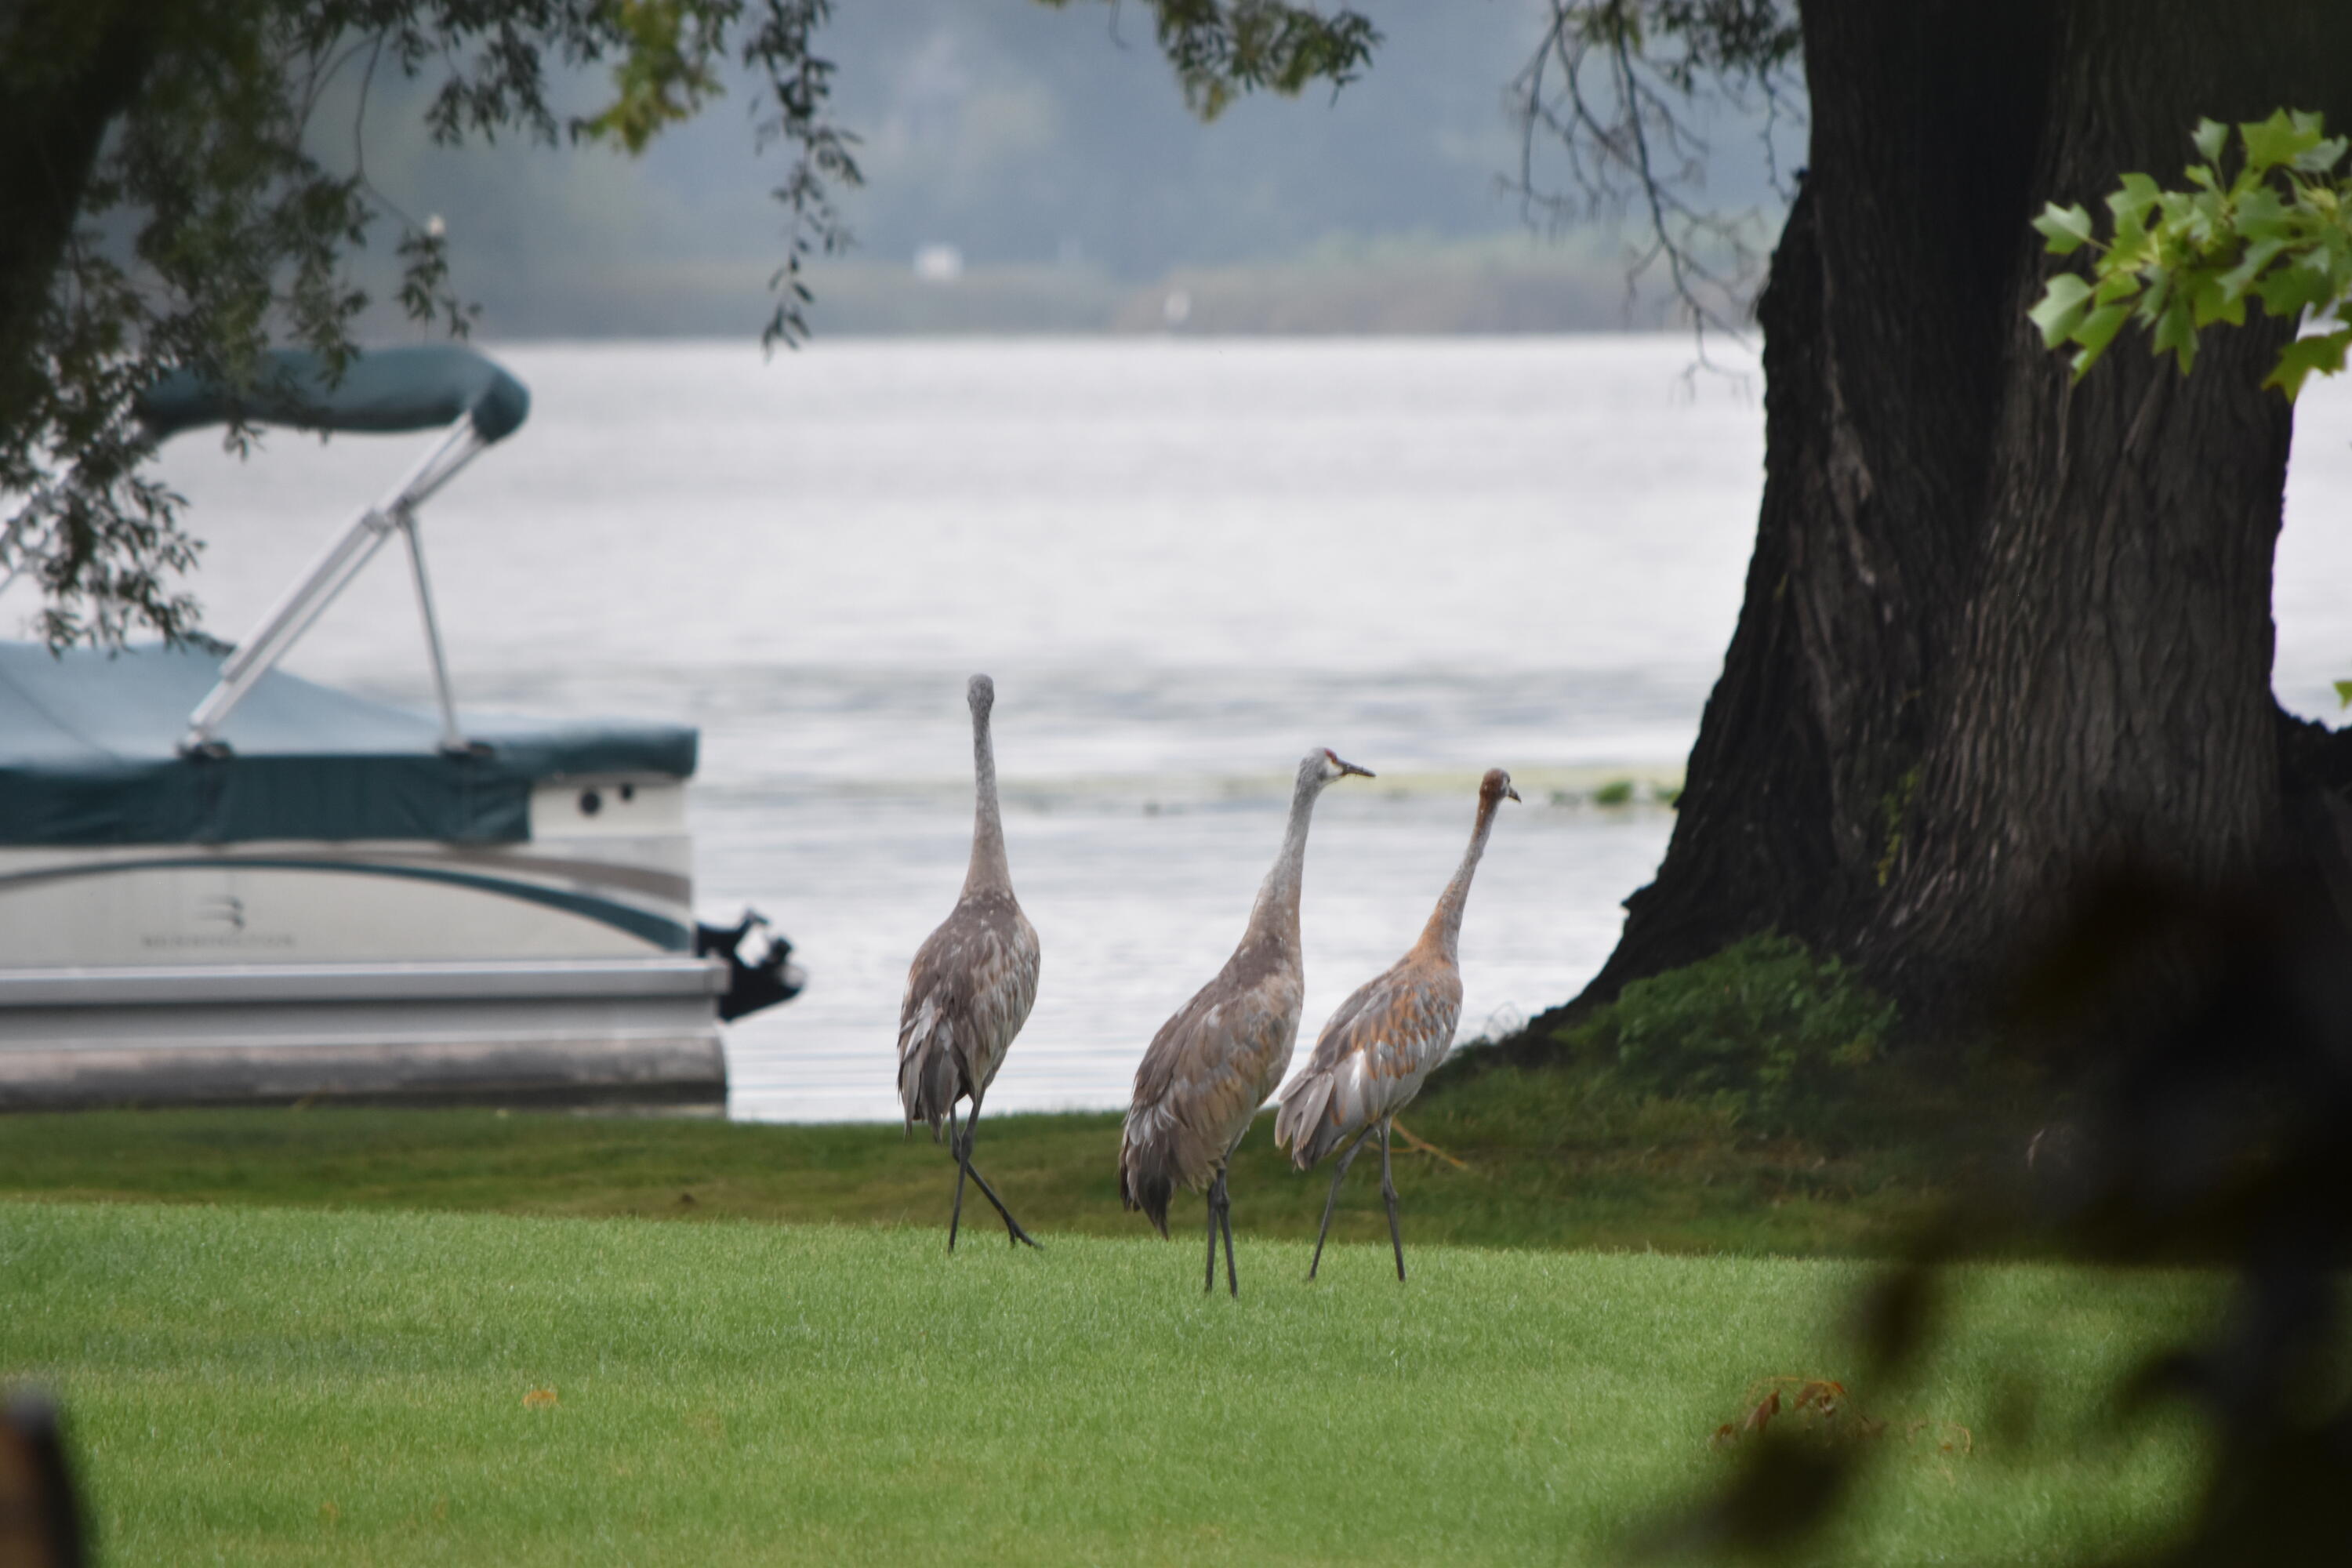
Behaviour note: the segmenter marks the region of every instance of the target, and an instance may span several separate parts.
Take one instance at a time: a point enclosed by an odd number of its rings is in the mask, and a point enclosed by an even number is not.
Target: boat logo
[[[187,913],[186,925],[195,928],[165,932],[143,933],[139,945],[149,950],[214,950],[293,949],[296,941],[290,933],[249,931],[246,901],[235,894],[213,894],[195,900]]]

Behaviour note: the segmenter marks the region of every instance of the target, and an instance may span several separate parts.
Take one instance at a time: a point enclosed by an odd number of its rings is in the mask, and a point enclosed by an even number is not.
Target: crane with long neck
[[[1441,955],[1449,962],[1458,962],[1459,934],[1470,888],[1491,836],[1500,802],[1504,799],[1519,800],[1507,773],[1497,768],[1482,779],[1480,797],[1471,838],[1456,868],[1439,898],[1414,947]]]
[[[974,827],[967,877],[953,910],[921,944],[909,969],[898,1037],[898,1085],[907,1124],[927,1121],[936,1142],[943,1120],[959,1170],[948,1245],[955,1247],[966,1179],[974,1184],[1004,1220],[1010,1242],[1036,1246],[971,1160],[982,1101],[1034,1003],[1040,969],[1039,940],[1013,895],[1004,842],[991,730],[994,687],[988,675],[975,674],[966,688],[973,734]],[[971,1112],[959,1134],[955,1106],[968,1099]]]
[[[1242,940],[1218,973],[1160,1026],[1139,1064],[1131,1104],[1124,1121],[1119,1156],[1122,1199],[1128,1209],[1142,1210],[1163,1237],[1174,1187],[1206,1192],[1208,1249],[1204,1290],[1213,1290],[1219,1236],[1223,1238],[1229,1290],[1238,1296],[1226,1180],[1229,1159],[1258,1110],[1288,1069],[1305,993],[1298,914],[1305,852],[1313,809],[1324,788],[1345,775],[1373,776],[1370,772],[1319,749],[1303,757],[1297,773],[1283,844],[1254,901]]]
[[[1011,900],[1013,891],[1004,840],[992,730],[993,683],[986,675],[974,675],[968,685],[968,702],[971,711],[974,787],[974,824],[967,873],[959,901],[998,894]]]
[[[1463,996],[1458,963],[1458,942],[1466,900],[1502,799],[1519,799],[1506,772],[1493,768],[1483,776],[1470,843],[1414,944],[1398,963],[1351,994],[1325,1025],[1306,1068],[1281,1091],[1274,1134],[1301,1172],[1346,1142],[1327,1201],[1308,1278],[1314,1279],[1346,1170],[1372,1131],[1380,1134],[1381,1181],[1399,1281],[1405,1278],[1396,1192],[1391,1169],[1390,1144],[1393,1118],[1412,1098],[1452,1045]]]

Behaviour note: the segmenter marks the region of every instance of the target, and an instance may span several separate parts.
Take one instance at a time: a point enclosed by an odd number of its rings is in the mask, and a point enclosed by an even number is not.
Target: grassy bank
[[[1708,1445],[1766,1376],[1854,1376],[1822,1328],[1860,1274],[1855,1264],[1424,1247],[1401,1289],[1379,1245],[1343,1248],[1308,1287],[1302,1241],[1244,1243],[1244,1299],[1202,1298],[1188,1249],[1065,1235],[1044,1255],[983,1247],[948,1257],[926,1231],[856,1226],[704,1226],[48,1202],[0,1204],[0,1378],[34,1375],[61,1394],[108,1562],[1546,1563],[1601,1561],[1664,1502],[1720,1479],[1731,1458]],[[1973,1270],[1958,1342],[1912,1389],[1852,1392],[1890,1426],[1837,1561],[2031,1563],[2121,1549],[2176,1508],[2189,1443],[2168,1427],[2122,1443],[2084,1440],[2093,1398],[2147,1332],[2203,1308],[2193,1280],[2016,1267]]]
[[[0,1195],[371,1209],[417,1209],[539,1215],[944,1226],[954,1176],[944,1149],[886,1125],[751,1126],[708,1121],[488,1112],[313,1109],[97,1113],[0,1118]],[[1570,1075],[1501,1071],[1431,1098],[1406,1115],[1410,1129],[1444,1152],[1400,1153],[1396,1168],[1408,1243],[1828,1256],[1867,1255],[1916,1215],[1937,1191],[1928,1166],[1903,1152],[1748,1137],[1727,1113],[1699,1104],[1624,1098]],[[988,1116],[979,1143],[981,1166],[1032,1231],[1132,1237],[1144,1228],[1117,1200],[1117,1115]],[[1264,1120],[1244,1142],[1230,1182],[1239,1239],[1311,1237],[1328,1186],[1328,1168],[1301,1176],[1281,1162]],[[1352,1172],[1333,1231],[1342,1240],[1384,1237],[1374,1161]],[[1198,1223],[1199,1199],[1182,1196],[1174,1224]],[[982,1229],[985,1239],[994,1216],[975,1201]]]

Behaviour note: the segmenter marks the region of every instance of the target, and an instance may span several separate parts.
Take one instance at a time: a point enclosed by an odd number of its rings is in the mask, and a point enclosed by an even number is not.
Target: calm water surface
[[[1528,799],[1499,824],[1463,929],[1465,1034],[1566,998],[1608,953],[1627,894],[1653,871],[1672,822],[1664,807],[1589,805],[1603,778],[1669,779],[1681,763],[1736,615],[1761,480],[1760,383],[1686,374],[1681,339],[825,343],[768,364],[747,344],[628,344],[496,350],[534,391],[531,421],[426,510],[425,537],[462,702],[475,707],[683,718],[704,731],[695,824],[705,916],[757,905],[793,938],[813,982],[802,999],[730,1029],[734,1115],[763,1119],[895,1118],[895,1015],[908,960],[961,882],[971,813],[964,676],[992,672],[1013,878],[1045,952],[1041,997],[989,1100],[995,1109],[1118,1106],[1155,1026],[1223,961],[1279,839],[1289,771],[1308,746],[1328,745],[1382,776],[1335,786],[1320,805],[1306,870],[1307,1043],[1333,1005],[1410,943],[1462,849],[1479,771],[1508,766]],[[414,458],[414,440],[277,438],[248,465],[187,437],[164,461],[210,548],[199,583],[214,631],[237,638],[334,528]],[[2343,507],[2352,499],[2352,396],[2327,385],[2306,396],[2278,574],[2279,690],[2304,711],[2333,711],[2327,680],[2352,670]],[[387,556],[332,610],[289,662],[299,673],[416,700],[428,689],[404,575]]]

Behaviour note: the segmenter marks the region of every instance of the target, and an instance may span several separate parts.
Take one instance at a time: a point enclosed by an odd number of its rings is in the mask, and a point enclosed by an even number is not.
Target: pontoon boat
[[[337,431],[446,430],[402,485],[352,522],[239,647],[154,645],[110,651],[0,642],[0,1108],[354,1099],[720,1101],[726,1091],[719,1023],[799,990],[787,945],[752,914],[731,930],[697,926],[684,792],[697,763],[697,731],[676,724],[486,720],[456,708],[433,611],[415,510],[471,458],[524,422],[529,393],[485,356],[456,346],[370,353],[335,381],[310,355],[274,354],[247,394],[175,376],[142,399],[142,415],[160,437],[233,418]],[[320,686],[275,668],[341,587],[396,533],[413,570],[438,706],[429,717]]]

